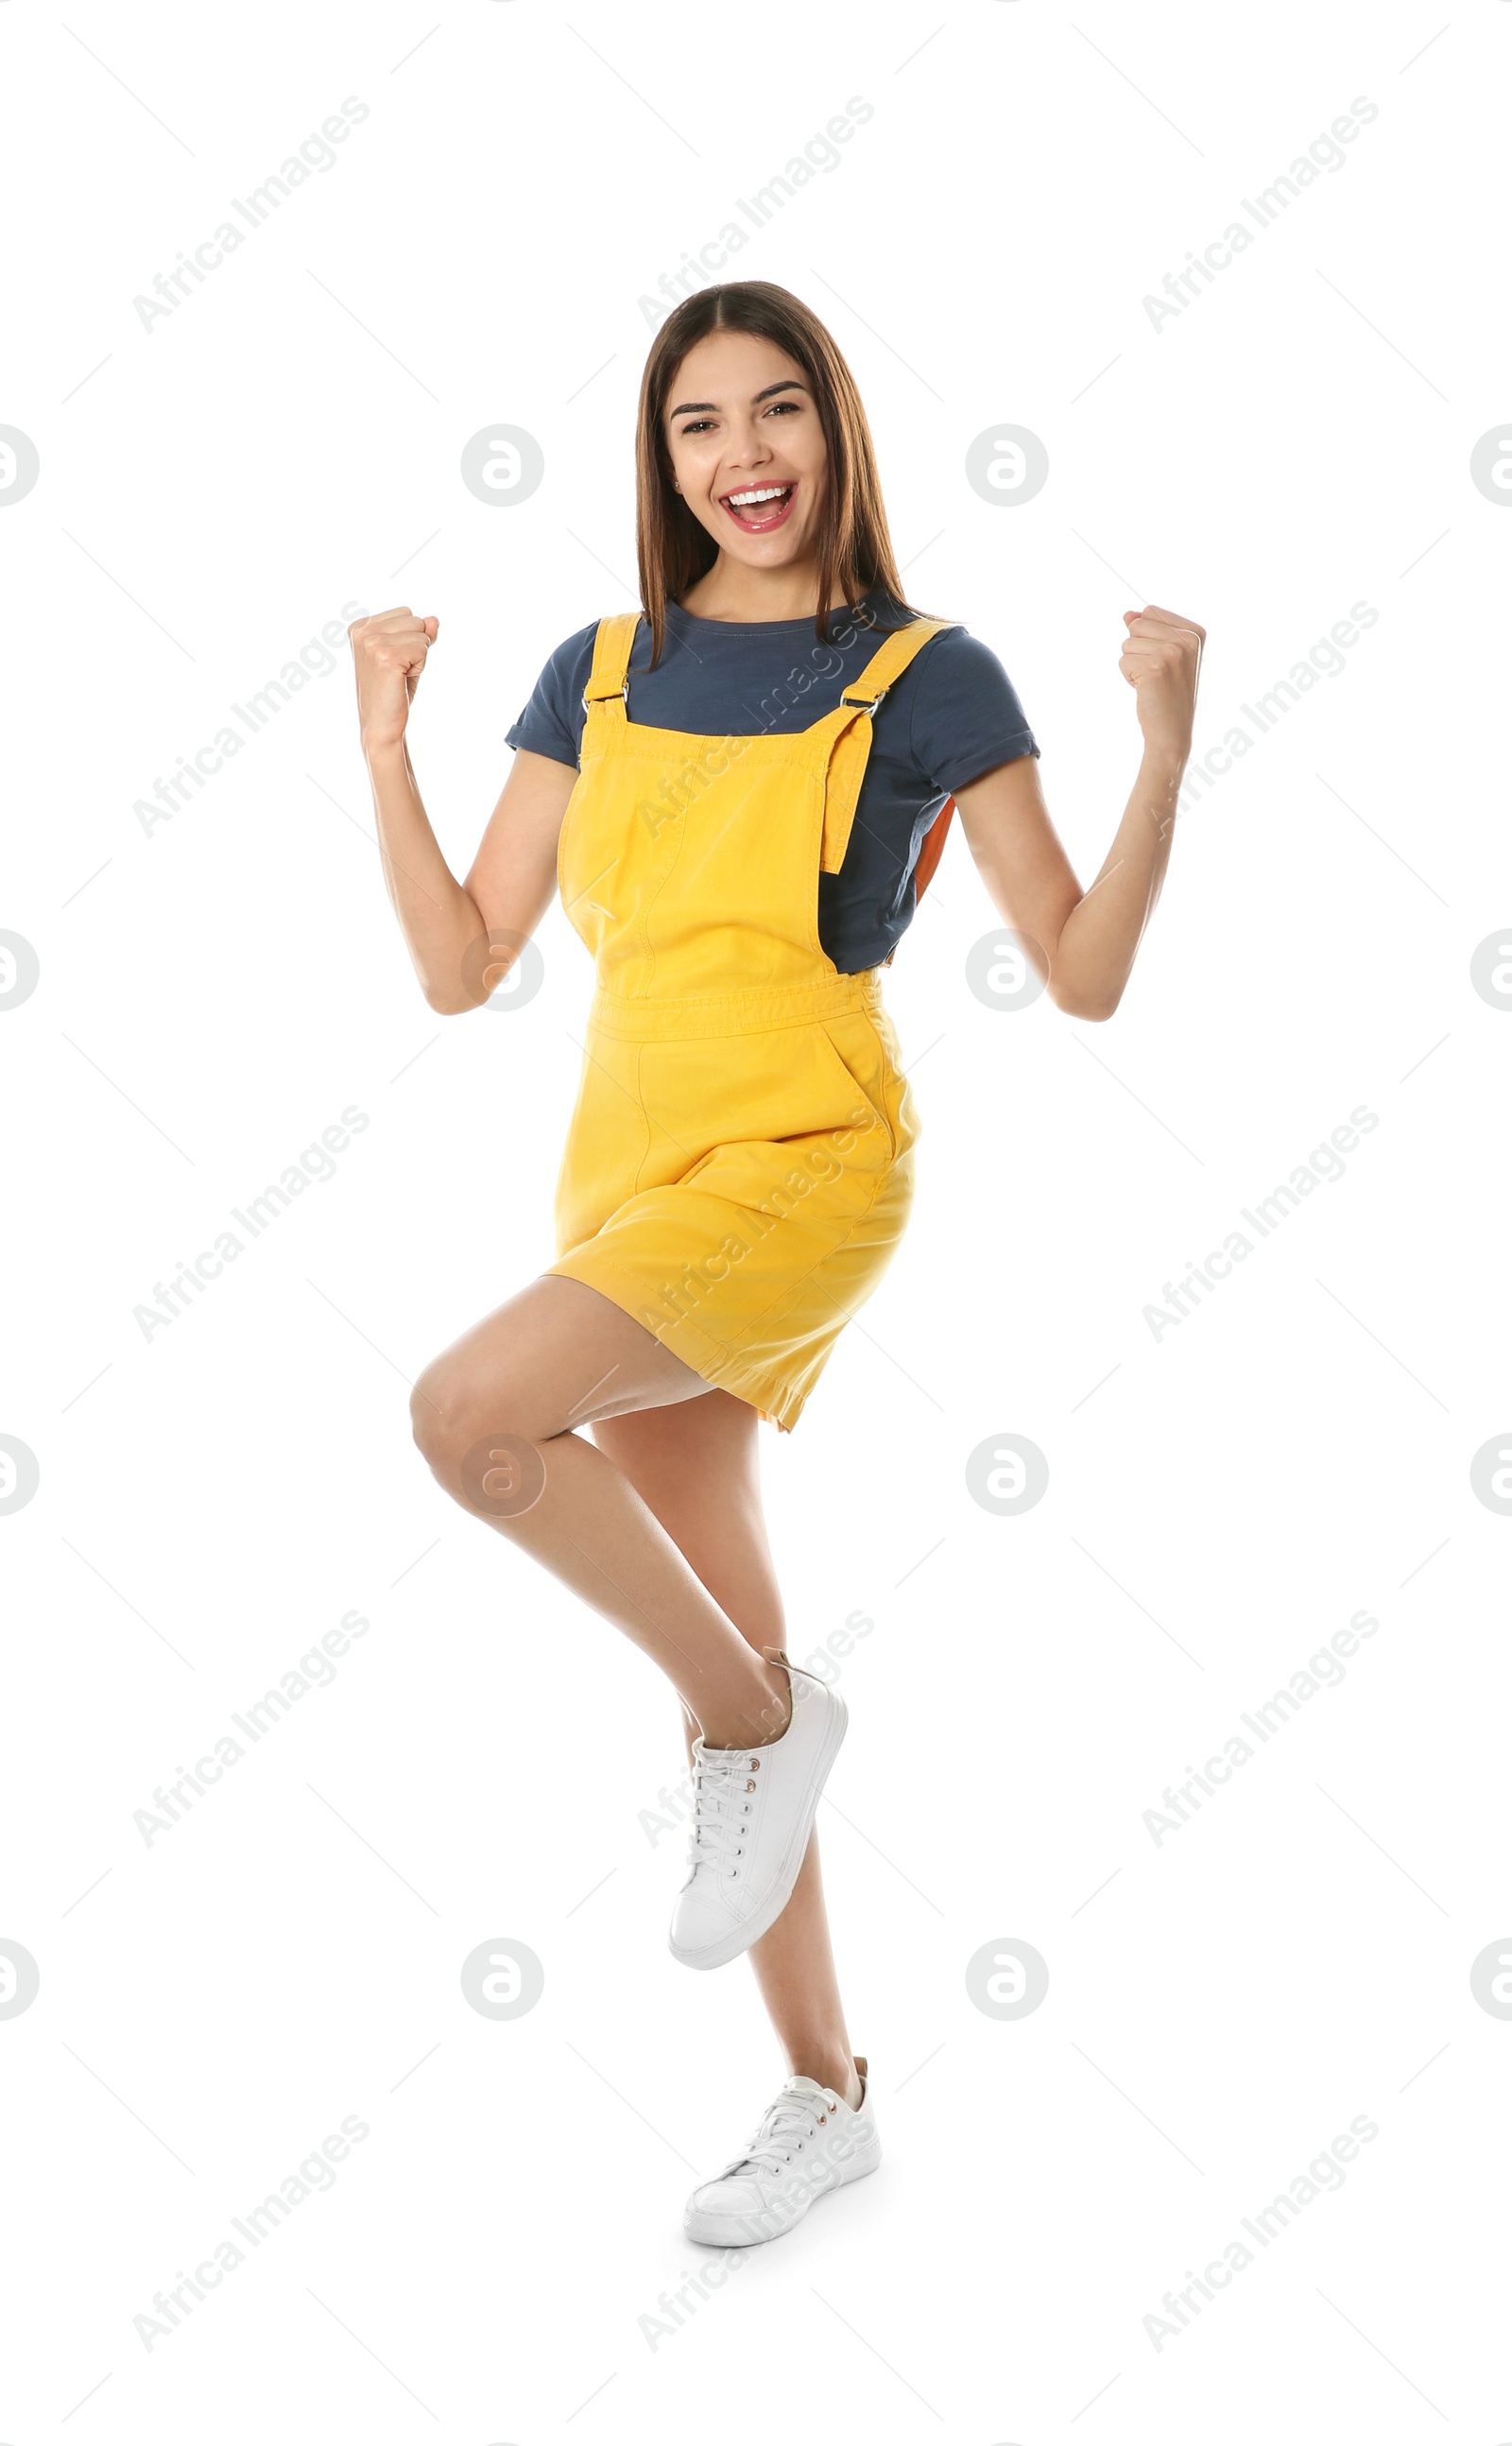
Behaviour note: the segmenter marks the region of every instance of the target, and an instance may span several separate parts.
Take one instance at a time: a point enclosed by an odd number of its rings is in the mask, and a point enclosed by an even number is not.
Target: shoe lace
[[[735,1861],[745,1849],[739,1838],[751,1811],[756,1780],[751,1755],[743,1750],[737,1753],[719,1752],[694,1757],[694,1809],[687,1853],[691,1872],[706,1865],[716,1873],[735,1873]]]
[[[733,2162],[727,2171],[733,2173],[746,2168],[777,2170],[785,2164],[817,2131],[823,2101],[784,2094],[779,2096],[768,2111],[742,2156]]]

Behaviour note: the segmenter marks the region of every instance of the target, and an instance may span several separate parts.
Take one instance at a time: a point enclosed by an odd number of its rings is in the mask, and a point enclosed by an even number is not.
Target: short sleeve
[[[585,719],[582,697],[590,674],[597,622],[566,640],[554,650],[542,670],[529,701],[504,737],[512,749],[524,749],[576,768]]]
[[[913,704],[911,744],[915,760],[936,791],[951,792],[965,786],[997,765],[1023,756],[1040,753],[1011,679],[998,656],[984,643],[961,630],[944,632],[925,649],[919,688]]]

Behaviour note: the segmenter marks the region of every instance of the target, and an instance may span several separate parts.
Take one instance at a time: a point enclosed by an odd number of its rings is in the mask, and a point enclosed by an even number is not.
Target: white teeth
[[[781,497],[792,488],[781,485],[734,494],[727,497],[731,506],[739,507],[755,506]]]

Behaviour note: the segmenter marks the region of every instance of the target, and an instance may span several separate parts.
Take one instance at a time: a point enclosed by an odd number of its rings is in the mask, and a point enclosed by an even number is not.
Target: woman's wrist
[[[1174,741],[1148,741],[1144,743],[1139,777],[1141,785],[1159,791],[1168,791],[1173,797],[1180,788],[1189,757],[1189,743],[1184,745]]]
[[[1167,837],[1176,817],[1186,758],[1176,746],[1147,743],[1131,800],[1130,814],[1137,807],[1161,839]]]

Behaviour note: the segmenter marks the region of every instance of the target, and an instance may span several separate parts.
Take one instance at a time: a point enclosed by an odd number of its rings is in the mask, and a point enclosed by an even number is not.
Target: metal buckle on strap
[[[590,699],[588,691],[592,685],[591,679],[583,693],[582,704],[586,714],[589,710],[591,703],[605,703],[612,701],[612,695]],[[618,691],[623,701],[627,704],[628,694],[628,680],[627,675]]]
[[[889,692],[890,684],[879,691],[876,697],[869,701],[846,696],[842,697],[841,703],[843,706],[863,709],[872,716]]]

